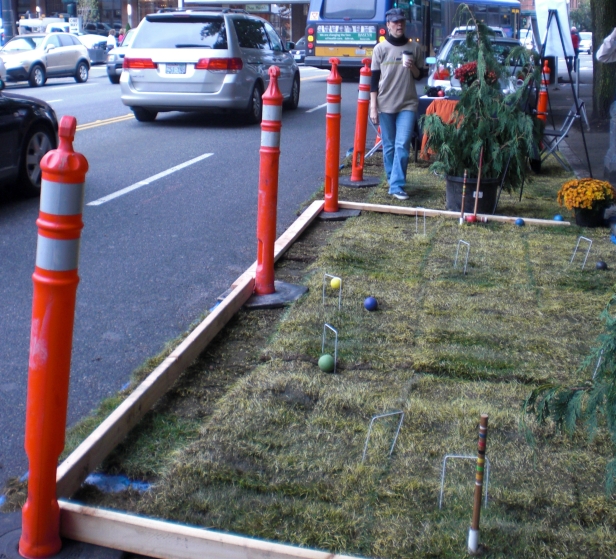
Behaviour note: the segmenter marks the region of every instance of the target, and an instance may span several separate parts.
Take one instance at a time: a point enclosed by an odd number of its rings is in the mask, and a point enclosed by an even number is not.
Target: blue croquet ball
[[[370,296],[365,299],[364,303],[364,307],[369,311],[373,311],[377,310],[378,306],[378,302],[374,297]]]
[[[608,265],[603,261],[601,260],[596,263],[596,269],[601,270],[606,270],[608,269]]]
[[[320,369],[324,372],[330,373],[334,370],[335,366],[335,362],[333,357],[329,354],[323,354],[319,359],[318,364]]]
[[[521,218],[517,218],[514,223],[515,223],[516,226],[520,226],[520,227],[525,225],[525,223],[524,219]]]
[[[563,221],[563,217],[559,214],[558,214],[556,215],[555,215],[553,219],[556,221]]]

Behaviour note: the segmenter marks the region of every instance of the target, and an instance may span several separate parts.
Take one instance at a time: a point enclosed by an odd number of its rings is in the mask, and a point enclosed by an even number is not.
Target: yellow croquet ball
[[[331,280],[330,284],[333,289],[339,289],[341,285],[341,279],[336,277]]]

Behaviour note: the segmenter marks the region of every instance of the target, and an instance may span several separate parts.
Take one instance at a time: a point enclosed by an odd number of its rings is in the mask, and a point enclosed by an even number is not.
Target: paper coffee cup
[[[404,65],[405,63],[406,65],[407,61],[412,62],[414,62],[414,55],[412,52],[408,51],[404,51],[402,54],[402,60]]]

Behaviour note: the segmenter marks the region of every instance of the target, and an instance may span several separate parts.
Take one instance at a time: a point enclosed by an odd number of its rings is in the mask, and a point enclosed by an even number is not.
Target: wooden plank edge
[[[274,262],[276,262],[305,230],[319,214],[322,210],[324,205],[324,200],[317,200],[312,203],[284,233],[276,240],[274,250]],[[255,277],[257,261],[255,261],[238,279],[233,282],[232,287],[241,282],[247,277]]]
[[[431,217],[445,217],[460,218],[460,212],[422,208],[382,205],[339,201],[339,207],[346,209],[355,209],[365,211],[371,211],[383,213],[388,213],[413,216],[417,215],[421,216],[425,215]],[[555,226],[568,226],[572,224],[567,221],[563,221],[547,220],[535,218],[527,218],[520,216],[505,216],[486,214],[477,214],[477,218],[485,218],[490,221],[513,223],[520,217],[528,224],[536,225]]]
[[[88,474],[92,472],[151,408],[166,392],[185,369],[195,359],[249,298],[254,290],[254,278],[246,278],[242,283],[237,285],[233,290],[147,378],[58,466],[56,478],[58,497],[68,497],[76,491]]]
[[[210,559],[353,559],[352,557],[235,535],[140,516],[87,506],[65,501],[59,501],[60,511],[60,533],[63,537],[78,541],[161,559],[199,559],[203,557]]]

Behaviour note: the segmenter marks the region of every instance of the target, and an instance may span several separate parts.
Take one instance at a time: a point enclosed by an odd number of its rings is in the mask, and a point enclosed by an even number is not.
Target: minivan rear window
[[[146,15],[146,20],[140,25],[131,48],[189,48],[228,49],[227,36],[224,19],[217,17],[184,18],[169,16],[163,18],[149,19]]]

